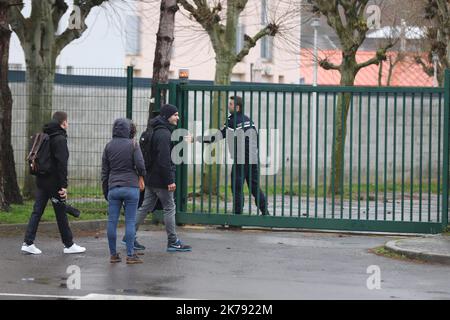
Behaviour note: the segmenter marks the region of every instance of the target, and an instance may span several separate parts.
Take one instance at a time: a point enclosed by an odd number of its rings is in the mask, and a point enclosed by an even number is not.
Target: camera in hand
[[[65,200],[60,200],[52,196],[51,201],[56,204],[58,203],[62,203],[65,204],[66,209],[66,213],[76,218],[78,218],[80,215],[80,211],[67,203]]]

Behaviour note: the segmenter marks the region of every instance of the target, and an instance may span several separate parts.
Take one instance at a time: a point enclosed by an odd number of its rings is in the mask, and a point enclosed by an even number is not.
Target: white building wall
[[[278,1],[272,0],[267,6],[277,6],[276,9],[267,9],[269,22],[282,20],[285,27],[282,35],[273,38],[273,57],[272,61],[261,60],[261,39],[242,61],[236,65],[233,70],[232,81],[247,81],[281,83],[299,83],[299,50],[293,39],[299,39],[300,27],[300,17],[293,13],[296,9],[294,2],[287,4],[285,8],[281,7]],[[202,28],[193,18],[189,19],[189,14],[181,8],[176,14],[175,21],[176,25],[175,32],[174,50],[170,68],[172,78],[177,78],[179,69],[189,69],[190,79],[199,80],[214,80],[215,70],[215,55],[208,36]],[[127,55],[125,59],[125,65],[134,65],[136,70],[136,76],[152,77],[153,69],[153,61],[156,42],[156,35],[158,28],[155,17],[159,17],[159,5],[140,2],[138,11],[141,21],[141,29],[139,33],[140,51],[138,55]],[[263,0],[249,0],[245,10],[240,17],[240,24],[244,25],[245,33],[252,37],[263,27],[261,23],[261,10]],[[290,12],[287,18],[285,12]],[[285,21],[291,19],[290,23]],[[277,17],[284,15],[284,18]]]

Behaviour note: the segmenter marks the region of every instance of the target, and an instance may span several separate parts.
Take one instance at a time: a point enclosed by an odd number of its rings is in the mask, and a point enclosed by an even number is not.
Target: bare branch
[[[27,19],[22,15],[21,11],[23,7],[23,3],[19,3],[16,5],[12,5],[9,10],[9,12],[8,19],[12,29],[16,34],[21,42],[24,42],[27,28]]]
[[[67,28],[62,34],[57,37],[56,42],[56,50],[58,54],[70,43],[74,40],[80,38],[87,29],[85,22],[87,17],[93,8],[102,5],[110,0],[74,0],[74,5],[79,7],[81,12],[81,24],[80,28],[72,28],[74,29]],[[71,13],[74,14],[75,10]]]
[[[340,70],[341,66],[342,65],[336,65],[328,61],[328,59],[323,59],[319,61],[319,66],[326,70]]]
[[[66,12],[69,7],[68,6],[64,0],[56,0],[54,5],[53,6],[53,11],[52,13],[53,23],[56,30],[60,21],[62,17]]]
[[[250,37],[246,34],[244,40],[245,42],[243,47],[236,57],[236,62],[240,62],[249,52],[251,48],[255,47],[256,44],[258,40],[266,36],[275,36],[278,32],[279,27],[276,25],[271,23],[257,33],[254,37]]]
[[[384,47],[377,50],[375,57],[372,58],[364,62],[357,65],[357,71],[359,71],[361,69],[371,65],[374,64],[378,65],[381,61],[385,61],[386,59],[386,53],[388,49],[392,48],[394,44],[392,43],[390,43]]]

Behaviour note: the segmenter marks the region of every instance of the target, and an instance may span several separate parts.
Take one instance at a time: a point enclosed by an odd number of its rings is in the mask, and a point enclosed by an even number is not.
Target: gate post
[[[133,81],[134,67],[132,66],[128,66],[127,69],[127,95],[126,114],[126,118],[128,119],[132,119],[132,113],[133,93]]]
[[[449,183],[449,155],[450,151],[449,146],[450,133],[449,129],[450,121],[450,71],[448,68],[445,72],[445,85],[444,108],[444,134],[443,157],[443,182],[442,205],[442,222],[444,231],[448,225]]]

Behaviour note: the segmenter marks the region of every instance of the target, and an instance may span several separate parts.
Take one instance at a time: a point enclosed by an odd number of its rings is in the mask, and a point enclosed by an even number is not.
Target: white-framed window
[[[134,15],[130,15],[126,17],[126,28],[125,32],[126,40],[126,48],[125,50],[127,55],[139,55],[141,50],[140,35],[140,31],[141,17]]]
[[[261,58],[266,60],[268,61],[272,61],[273,57],[273,37],[271,36],[265,36],[260,40],[261,42]]]
[[[246,25],[239,24],[237,29],[236,36],[236,54],[237,54],[242,50],[244,46],[245,26]]]

